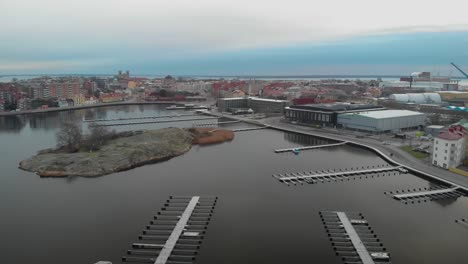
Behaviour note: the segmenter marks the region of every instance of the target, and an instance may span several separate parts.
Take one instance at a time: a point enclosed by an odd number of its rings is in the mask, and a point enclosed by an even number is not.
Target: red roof
[[[439,138],[447,140],[458,140],[462,138],[466,135],[468,131],[463,127],[459,125],[457,125],[451,127],[446,130],[442,131],[438,136]]]

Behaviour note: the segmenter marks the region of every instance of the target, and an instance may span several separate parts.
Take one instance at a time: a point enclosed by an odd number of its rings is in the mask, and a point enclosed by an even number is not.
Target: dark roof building
[[[290,106],[285,108],[285,118],[291,121],[310,124],[315,124],[325,126],[337,126],[337,118],[338,114],[359,112],[368,111],[381,110],[385,107],[377,105],[361,104],[337,103],[331,103],[329,104],[314,104],[296,105]]]

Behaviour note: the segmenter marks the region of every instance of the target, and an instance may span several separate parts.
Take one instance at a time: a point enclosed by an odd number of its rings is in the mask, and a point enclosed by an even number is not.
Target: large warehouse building
[[[341,127],[371,132],[398,132],[404,129],[417,128],[425,125],[425,114],[419,112],[404,110],[383,110],[381,111],[376,111],[352,113],[339,114],[337,122]]]

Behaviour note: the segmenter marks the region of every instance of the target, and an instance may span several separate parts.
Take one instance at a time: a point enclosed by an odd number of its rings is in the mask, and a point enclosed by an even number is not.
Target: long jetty
[[[137,117],[120,118],[104,119],[84,119],[83,122],[101,122],[116,121],[131,120],[150,119],[169,118],[174,118],[190,116],[200,116],[196,114],[182,114],[180,115],[167,115],[157,116]]]
[[[300,150],[298,151],[307,150],[323,148],[339,146],[344,145],[348,143],[349,142],[345,141],[343,142],[335,143],[331,144],[317,145],[300,147],[281,149],[277,149],[273,152],[278,153],[291,152],[294,150]]]
[[[452,187],[454,188],[446,188],[429,190],[427,191],[413,192],[398,194],[393,195],[393,199],[394,198],[398,200],[406,199],[425,198],[452,198],[457,197],[462,194],[458,192],[458,188],[456,187]]]
[[[288,184],[289,183],[304,183],[302,182],[310,183],[314,183],[318,181],[341,179],[356,175],[364,174],[389,172],[393,171],[397,171],[403,173],[408,171],[401,166],[393,166],[389,167],[373,168],[368,169],[337,171],[331,170],[320,172],[313,172],[293,173],[277,174],[271,175],[276,178],[281,182]]]
[[[191,121],[210,120],[214,119],[218,119],[218,117],[206,117],[205,118],[201,118],[181,119],[161,120],[154,121],[142,122],[121,123],[113,124],[93,124],[89,126],[91,127],[97,127],[116,126],[135,125],[147,124],[158,123],[178,122]]]

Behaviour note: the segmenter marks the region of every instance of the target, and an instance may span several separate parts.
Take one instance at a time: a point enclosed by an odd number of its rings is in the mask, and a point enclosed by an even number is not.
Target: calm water
[[[2,237],[0,244],[1,263],[10,264],[34,263],[63,264],[85,264],[105,260],[120,264],[120,258],[130,246],[170,195],[218,195],[219,200],[196,263],[212,264],[227,263],[341,263],[331,247],[318,214],[322,210],[358,211],[364,215],[393,258],[392,263],[464,263],[468,256],[466,249],[467,228],[454,223],[455,218],[468,217],[468,200],[464,198],[406,206],[384,195],[383,191],[427,187],[430,183],[412,175],[391,176],[343,182],[289,187],[270,177],[275,173],[386,164],[383,160],[371,153],[357,148],[345,147],[306,151],[297,156],[288,154],[274,154],[273,149],[321,143],[315,139],[271,130],[239,132],[232,142],[206,147],[197,146],[184,155],[165,162],[96,178],[43,178],[17,169],[18,162],[43,148],[52,147],[55,143],[55,135],[61,120],[147,116],[171,114],[155,105],[89,109],[21,117],[0,117],[0,149],[1,153],[0,200],[1,221],[0,230]],[[119,130],[171,126],[191,126],[186,122],[119,127]],[[227,127],[246,127],[246,124],[232,124]]]

